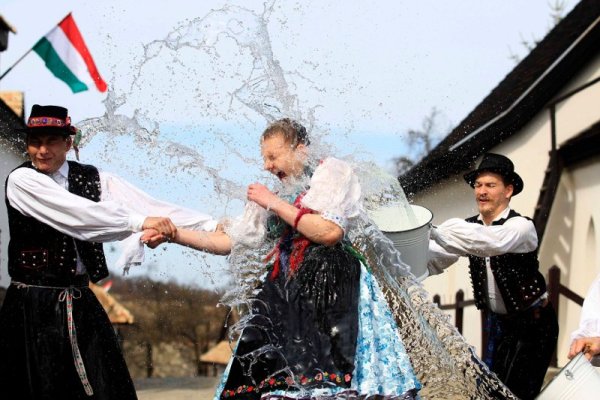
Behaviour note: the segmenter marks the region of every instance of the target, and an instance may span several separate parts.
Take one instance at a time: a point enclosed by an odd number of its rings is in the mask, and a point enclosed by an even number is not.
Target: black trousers
[[[66,303],[60,300],[61,289],[32,287],[20,288],[11,283],[0,312],[0,399],[36,400],[136,400],[137,396],[114,331],[104,310],[89,287],[80,287],[73,302],[73,320],[76,327],[76,338],[88,379],[94,392],[93,396],[87,396],[76,370],[67,324]]]
[[[502,382],[518,397],[523,400],[534,399],[539,393],[542,387],[544,378],[557,342],[558,334],[558,323],[556,314],[551,304],[547,303],[546,305],[532,308],[522,312],[509,315],[490,313],[491,331],[496,333],[490,335],[490,340],[495,341],[491,368]]]

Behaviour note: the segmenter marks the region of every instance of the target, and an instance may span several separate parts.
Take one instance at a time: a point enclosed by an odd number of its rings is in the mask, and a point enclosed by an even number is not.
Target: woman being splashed
[[[426,398],[448,398],[454,395],[470,398],[502,398],[511,396],[481,365],[461,337],[434,306],[423,300],[423,290],[408,271],[391,244],[370,222],[363,208],[360,184],[350,165],[332,157],[312,163],[308,149],[310,142],[305,128],[293,120],[283,119],[270,124],[261,137],[261,151],[264,161],[264,168],[279,178],[283,188],[276,194],[258,182],[250,185],[247,193],[248,203],[244,216],[219,232],[197,232],[178,229],[174,242],[215,254],[229,254],[232,250],[272,243],[259,285],[247,301],[248,311],[240,326],[241,333],[233,355],[214,399],[324,399],[345,398],[410,399],[419,398],[419,390]],[[461,381],[454,389],[447,381],[458,376]],[[150,246],[158,245],[161,238],[149,238]],[[458,343],[448,345],[439,332]]]

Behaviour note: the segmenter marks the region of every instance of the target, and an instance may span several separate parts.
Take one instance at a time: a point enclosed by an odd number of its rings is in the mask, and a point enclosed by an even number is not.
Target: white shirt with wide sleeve
[[[361,204],[361,188],[357,177],[354,173],[351,166],[347,162],[331,157],[323,160],[315,170],[310,181],[310,187],[306,194],[301,201],[301,205],[318,212],[323,218],[335,223],[345,231],[347,230],[348,220],[359,215]]]
[[[325,159],[317,166],[309,182],[309,187],[301,202],[302,206],[317,211],[323,218],[335,223],[346,231],[349,219],[358,215],[361,209],[361,190],[359,182],[350,165],[344,161],[330,157]],[[266,233],[265,224],[269,212],[251,201],[246,205],[244,214],[233,221],[231,226],[227,231],[234,243],[239,243],[251,247],[255,247],[262,242]]]
[[[538,243],[537,235],[533,221],[520,216],[507,219],[502,225],[484,225],[477,223],[473,223],[457,218],[450,219],[431,230],[428,267],[430,275],[438,274],[451,265],[461,256],[473,255],[485,258],[488,281],[488,293],[491,310],[500,313],[506,313],[506,308],[490,268],[490,257],[508,253],[526,253],[536,250]],[[510,208],[506,208],[494,221],[509,217]]]
[[[30,168],[18,168],[9,175],[6,188],[7,198],[11,206],[26,216],[32,217],[65,234],[84,241],[107,242],[128,239],[124,244],[124,249],[118,263],[119,267],[140,263],[143,259],[143,245],[139,240],[140,234],[131,236],[135,232],[140,232],[146,216],[157,216],[170,217],[175,225],[191,229],[206,230],[215,230],[217,222],[209,216],[165,202],[157,200],[115,175],[99,170],[101,190],[101,202],[95,202],[68,192],[68,165],[66,161],[57,172],[51,175],[40,173]]]
[[[68,164],[64,163],[62,170],[66,164],[66,174],[58,173],[53,176],[40,173],[30,168],[20,168],[14,171],[9,175],[7,183],[7,197],[10,205],[25,216],[31,217],[63,233],[80,240],[102,242],[121,240],[142,229],[144,216],[124,207],[117,202],[111,201],[95,202],[68,192],[67,188]]]

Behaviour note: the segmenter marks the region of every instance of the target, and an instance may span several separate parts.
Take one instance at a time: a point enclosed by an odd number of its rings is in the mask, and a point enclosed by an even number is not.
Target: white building
[[[583,0],[503,79],[436,148],[400,179],[412,203],[428,207],[434,214],[434,225],[452,217],[468,217],[478,213],[472,190],[464,181],[463,174],[475,168],[484,152],[501,153],[512,159],[525,184],[524,191],[512,199],[511,207],[521,214],[534,218],[540,239],[539,258],[541,271],[546,277],[551,266],[559,267],[561,283],[577,294],[585,296],[590,283],[600,271],[600,236],[597,232],[600,219],[600,169],[600,2],[596,0]],[[473,298],[466,258],[462,259],[443,274],[426,279],[425,286],[431,294],[441,294],[443,303],[453,303],[456,291],[463,290],[468,300]],[[557,352],[559,366],[566,364],[570,333],[577,327],[581,307],[561,294],[559,304],[560,337]],[[481,317],[475,307],[466,307],[463,333],[471,344],[479,348],[481,343]]]

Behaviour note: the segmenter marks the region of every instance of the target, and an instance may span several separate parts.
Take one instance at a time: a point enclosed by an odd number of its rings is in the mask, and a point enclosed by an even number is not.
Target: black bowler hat
[[[491,153],[487,153],[483,155],[482,160],[477,169],[466,174],[464,176],[465,181],[472,187],[474,187],[475,181],[481,172],[492,172],[501,175],[504,179],[505,183],[513,185],[513,196],[517,195],[523,190],[524,184],[522,179],[514,170],[514,164],[510,159],[503,155]]]
[[[58,106],[43,106],[35,104],[32,108],[27,124],[27,128],[18,130],[28,133],[26,134],[55,134],[64,136],[73,135],[76,133],[76,128],[71,125],[71,119],[68,115],[68,111],[66,108]]]

